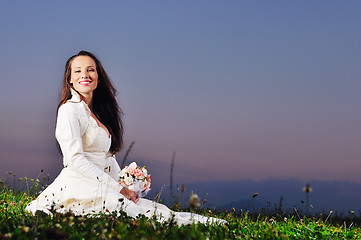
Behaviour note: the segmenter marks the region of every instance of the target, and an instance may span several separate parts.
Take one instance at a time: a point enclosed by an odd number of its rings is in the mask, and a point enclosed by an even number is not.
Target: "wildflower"
[[[307,193],[311,193],[313,191],[312,188],[311,188],[309,183],[307,183],[305,187],[303,189],[304,192]]]
[[[193,194],[193,192],[189,200],[188,204],[190,208],[194,209],[200,207],[200,200],[197,194]]]
[[[27,226],[23,226],[21,229],[21,231],[25,233],[29,232],[29,227]]]
[[[8,239],[12,238],[12,234],[11,233],[8,233],[4,234],[5,239],[6,238],[10,238]]]

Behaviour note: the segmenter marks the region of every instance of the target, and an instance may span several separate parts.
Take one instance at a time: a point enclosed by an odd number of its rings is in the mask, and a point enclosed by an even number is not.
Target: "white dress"
[[[100,212],[106,213],[116,211],[125,211],[127,215],[136,218],[140,213],[149,218],[156,216],[157,220],[161,222],[166,221],[173,217],[178,225],[187,224],[193,222],[225,224],[225,220],[208,217],[186,212],[174,212],[164,205],[144,198],[140,198],[138,203],[134,203],[123,196],[120,192],[122,187],[117,180],[120,169],[115,157],[108,152],[111,145],[111,139],[103,128],[99,127],[95,119],[90,116],[90,110],[84,101],[81,101],[78,93],[72,90],[72,98],[60,107],[58,111],[56,130],[56,137],[62,150],[64,167],[59,175],[36,199],[27,205],[26,210],[34,214],[39,210],[51,215],[52,210],[62,213],[70,211],[77,215],[97,214]]]

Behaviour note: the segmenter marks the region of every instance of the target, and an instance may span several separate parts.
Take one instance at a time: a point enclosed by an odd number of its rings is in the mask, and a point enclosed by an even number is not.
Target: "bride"
[[[155,216],[159,222],[163,222],[173,218],[179,225],[199,222],[225,224],[225,220],[203,216],[186,212],[174,212],[164,205],[138,196],[132,191],[120,185],[118,181],[120,168],[114,156],[121,149],[123,142],[123,125],[121,119],[122,112],[117,103],[115,96],[116,91],[102,65],[98,59],[90,52],[80,51],[79,53],[69,58],[65,66],[62,94],[58,108],[55,134],[63,155],[63,163],[64,167],[58,177],[33,201],[27,205],[26,210],[34,214],[39,210],[51,215],[53,210],[62,213],[70,211],[77,215],[97,214],[103,212],[123,211],[135,219],[140,213],[149,218]]]

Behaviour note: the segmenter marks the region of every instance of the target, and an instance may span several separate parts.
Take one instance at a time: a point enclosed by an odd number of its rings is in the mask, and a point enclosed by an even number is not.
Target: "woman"
[[[156,216],[157,220],[163,222],[173,217],[179,225],[195,222],[210,223],[226,223],[219,219],[204,217],[196,214],[179,212],[173,212],[165,206],[143,198],[139,198],[134,192],[121,186],[118,181],[120,168],[114,156],[122,147],[123,139],[123,125],[120,117],[122,113],[115,98],[115,89],[100,62],[92,53],[82,51],[69,58],[65,66],[62,95],[58,108],[56,128],[56,137],[62,151],[64,167],[58,177],[33,201],[27,205],[26,210],[34,214],[39,210],[49,214],[54,210],[61,213],[71,211],[77,215],[95,214],[102,212],[125,211],[130,217],[137,217],[140,213],[150,218]]]

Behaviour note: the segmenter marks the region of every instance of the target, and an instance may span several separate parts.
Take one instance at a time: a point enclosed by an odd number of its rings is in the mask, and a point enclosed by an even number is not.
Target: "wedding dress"
[[[79,94],[72,89],[72,98],[60,107],[58,111],[56,130],[56,137],[62,150],[64,167],[61,172],[53,182],[33,201],[27,205],[26,210],[34,214],[39,210],[51,215],[53,210],[62,213],[70,211],[77,215],[97,214],[101,212],[105,213],[116,211],[125,211],[127,215],[136,218],[140,213],[149,218],[155,216],[158,221],[163,222],[172,218],[176,221],[178,225],[201,222],[206,224],[210,223],[225,224],[225,220],[203,216],[187,212],[174,212],[164,205],[141,197],[137,203],[129,200],[120,193],[122,187],[118,182],[120,168],[114,156],[109,153],[109,149],[111,145],[111,138],[103,128],[99,126],[94,118],[90,116],[90,110],[84,101],[80,100]]]

